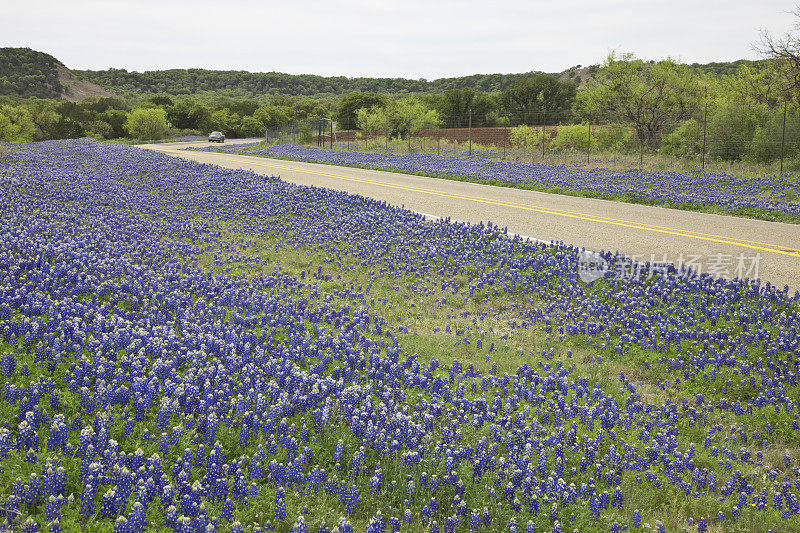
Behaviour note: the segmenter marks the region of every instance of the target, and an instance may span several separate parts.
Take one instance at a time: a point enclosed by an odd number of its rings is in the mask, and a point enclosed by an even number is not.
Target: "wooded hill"
[[[59,98],[65,92],[58,75],[58,66],[62,64],[51,55],[26,48],[0,48],[0,95],[27,98]]]
[[[442,78],[430,81],[423,79],[355,77],[351,78],[342,76],[326,77],[310,74],[297,75],[275,72],[260,73],[198,69],[177,69],[136,72],[113,68],[106,70],[71,70],[72,75],[118,94],[132,97],[159,94],[175,96],[215,97],[257,99],[277,95],[316,97],[335,97],[357,92],[370,92],[389,95],[400,95],[416,93],[438,94],[453,89],[469,87],[481,92],[496,93],[516,82],[537,75],[537,71],[514,74],[477,74],[459,77]],[[63,64],[51,55],[26,48],[0,48],[0,95],[15,96],[23,98],[59,98],[66,94],[66,89],[59,81],[59,67],[64,68]],[[733,62],[720,62],[690,65],[698,71],[719,74],[733,73],[741,64],[757,68],[763,61],[738,60]],[[578,65],[559,73],[560,79],[574,81],[581,87],[597,69],[597,65],[585,67]]]

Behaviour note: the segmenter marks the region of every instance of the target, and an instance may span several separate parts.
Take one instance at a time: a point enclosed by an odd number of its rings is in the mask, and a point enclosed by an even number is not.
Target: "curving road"
[[[780,288],[787,284],[792,291],[800,289],[800,226],[780,223],[545,193],[387,172],[270,159],[240,155],[179,150],[189,146],[207,146],[206,142],[139,145],[145,148],[196,161],[272,175],[292,183],[332,188],[378,199],[434,217],[450,217],[455,220],[476,223],[485,220],[507,228],[510,232],[549,242],[560,241],[593,250],[619,251],[638,261],[664,261],[691,266],[697,270],[727,277],[743,276],[760,278]],[[630,272],[620,270],[620,275],[637,275]]]

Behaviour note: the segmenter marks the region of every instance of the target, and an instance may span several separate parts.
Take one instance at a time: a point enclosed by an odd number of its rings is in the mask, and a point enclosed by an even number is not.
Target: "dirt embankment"
[[[74,101],[79,101],[93,96],[116,97],[120,96],[94,83],[80,79],[76,76],[68,69],[61,65],[57,65],[58,74],[58,78],[65,91],[61,96],[67,100]]]

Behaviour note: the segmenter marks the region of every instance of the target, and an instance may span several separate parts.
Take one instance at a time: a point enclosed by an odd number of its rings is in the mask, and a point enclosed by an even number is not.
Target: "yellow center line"
[[[204,152],[192,151],[189,153],[205,155],[209,157],[223,156],[233,162],[271,168],[300,172],[352,182],[379,186],[393,189],[419,193],[448,198],[464,200],[546,214],[630,228],[724,244],[728,244],[800,258],[800,250],[768,243],[746,240],[655,225],[651,225],[630,221],[577,212],[538,207],[517,203],[427,189],[411,186],[392,184],[374,180],[360,178],[260,161],[255,161],[256,157],[250,156],[240,156],[218,152]],[[187,155],[187,150],[161,149],[182,156]]]

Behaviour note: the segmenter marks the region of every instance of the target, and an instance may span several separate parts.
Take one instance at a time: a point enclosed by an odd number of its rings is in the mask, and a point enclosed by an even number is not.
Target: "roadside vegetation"
[[[764,60],[689,66],[668,58],[655,61],[641,59],[630,53],[612,53],[599,64],[587,68],[577,66],[559,74],[532,73],[509,75],[487,75],[429,81],[394,80],[391,90],[387,80],[329,78],[196,70],[135,73],[112,69],[103,73],[82,73],[85,78],[101,82],[106,88],[123,90],[124,97],[97,96],[79,103],[30,98],[48,95],[26,92],[33,79],[63,91],[51,78],[57,62],[53,57],[23,49],[2,49],[13,69],[0,73],[0,141],[16,142],[88,136],[106,140],[153,140],[206,135],[214,129],[229,137],[266,137],[268,143],[289,135],[292,142],[342,145],[361,140],[383,139],[386,147],[394,137],[405,140],[409,152],[415,139],[424,137],[464,142],[476,127],[492,130],[493,139],[476,140],[505,153],[512,149],[530,154],[585,154],[589,166],[593,157],[630,168],[650,162],[649,168],[750,167],[762,172],[800,170],[800,109],[799,104],[800,52],[794,35],[780,39],[765,35],[761,44]]]
[[[6,198],[0,230],[3,266],[0,340],[0,521],[13,531],[176,532],[451,532],[594,531],[793,532],[800,509],[800,444],[798,428],[799,294],[745,280],[726,281],[669,266],[645,276],[610,275],[588,284],[579,278],[580,249],[510,238],[501,227],[437,221],[363,197],[325,189],[300,187],[245,171],[222,169],[123,146],[79,140],[12,146],[1,170],[14,179],[1,185]],[[609,253],[603,259],[633,270],[639,267]]]

